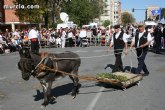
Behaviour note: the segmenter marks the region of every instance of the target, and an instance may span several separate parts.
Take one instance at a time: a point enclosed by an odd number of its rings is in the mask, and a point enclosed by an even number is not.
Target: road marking
[[[6,79],[6,77],[0,77],[0,80],[2,80]]]
[[[95,50],[92,52],[106,52],[108,50]]]
[[[93,109],[95,106],[102,93],[103,89],[104,90],[103,86],[101,89],[100,87],[99,93],[97,93],[93,100],[91,102],[88,106],[86,110],[93,110]]]
[[[87,52],[88,52],[88,51],[87,51],[78,50],[73,52],[82,53],[85,52],[83,53]]]

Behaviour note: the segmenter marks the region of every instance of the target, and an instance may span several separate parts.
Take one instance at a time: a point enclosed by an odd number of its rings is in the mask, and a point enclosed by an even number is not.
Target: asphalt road
[[[57,97],[56,102],[47,106],[44,110],[165,110],[165,54],[160,54],[158,55],[154,53],[149,52],[146,59],[146,63],[150,72],[150,76],[144,77],[139,86],[135,85],[129,88],[125,91],[112,87],[108,85],[100,85],[93,81],[86,81],[80,80],[81,87],[79,93],[75,99],[72,99],[71,95],[72,81],[67,77],[58,80],[54,82],[53,87],[53,94]],[[21,79],[21,74],[17,67],[17,63],[19,60],[19,54],[17,52],[13,53],[0,55],[0,110],[42,110],[40,107],[43,100],[43,94],[42,89],[37,79],[31,77],[29,81],[25,81]],[[90,47],[88,48],[72,48],[58,49],[43,49],[40,51],[55,52],[63,52],[66,50],[74,51],[80,55],[82,59],[82,63],[79,69],[79,75],[90,75],[94,76],[98,73],[107,72],[111,72],[111,67],[114,63],[114,56],[112,51],[107,54],[105,50],[108,48],[104,47]],[[123,63],[126,68],[133,67],[137,67],[137,60],[135,55],[131,51],[127,56],[123,56]],[[110,66],[106,70],[104,69],[107,65]]]

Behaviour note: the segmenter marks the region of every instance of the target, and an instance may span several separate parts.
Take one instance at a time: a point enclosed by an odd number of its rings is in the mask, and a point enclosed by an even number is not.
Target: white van
[[[91,23],[89,24],[92,29],[95,25],[96,28],[98,28],[98,24],[96,23]]]
[[[57,24],[57,30],[61,28],[61,27],[64,28],[68,27],[69,28],[76,28],[78,26],[76,24],[66,23],[59,23],[61,24]]]

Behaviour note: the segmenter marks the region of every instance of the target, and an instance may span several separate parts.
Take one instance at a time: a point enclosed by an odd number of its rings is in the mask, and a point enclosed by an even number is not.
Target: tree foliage
[[[125,12],[123,13],[122,13],[121,17],[121,21],[123,25],[124,25],[135,22],[135,19],[132,14],[128,13],[129,12]]]
[[[80,26],[84,25],[82,24],[87,24],[95,18],[99,17],[102,12],[103,8],[103,7],[102,3],[103,4],[102,0],[70,0],[72,1],[68,2],[63,1],[62,5],[61,9],[62,7],[62,11],[66,12],[69,16],[71,21],[72,20],[73,21]]]
[[[109,26],[111,22],[109,21],[111,20],[105,20],[103,23],[104,28],[105,27]]]
[[[39,22],[41,20],[39,14],[40,16],[40,10],[32,9],[23,9],[19,8],[21,9],[16,9],[15,15],[16,14],[18,16],[20,21],[27,22]],[[14,3],[14,4],[18,5],[16,4],[21,4],[25,6],[30,5],[28,4],[33,5],[36,3],[35,0],[29,0],[31,1],[27,0],[15,0]]]
[[[164,18],[165,20],[165,8],[162,8],[161,15],[162,13],[161,18]]]
[[[14,4],[35,5],[39,5],[39,9],[16,9],[16,13],[15,13],[19,18],[21,21],[26,22],[36,23],[45,22],[45,27],[47,27],[50,25],[54,25],[55,21],[53,20],[56,19],[56,22],[60,22],[60,18],[59,16],[61,11],[68,13],[69,16],[72,21],[79,25],[86,24],[87,24],[94,19],[94,18],[99,17],[102,12],[103,8],[103,1],[101,0],[15,0],[14,3]]]
[[[31,5],[39,5],[39,9],[16,9],[16,10],[15,14],[19,17],[20,21],[24,22],[37,23],[43,23],[43,22],[45,23],[45,27],[48,27],[48,25],[52,24],[53,19],[52,16],[59,16],[60,5],[61,5],[62,0],[15,0],[14,3],[14,4],[18,5],[16,4],[23,4],[24,6]]]

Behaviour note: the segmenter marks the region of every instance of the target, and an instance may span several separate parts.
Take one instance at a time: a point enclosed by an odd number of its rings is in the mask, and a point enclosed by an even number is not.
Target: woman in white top
[[[82,47],[82,39],[86,38],[87,36],[87,32],[85,28],[82,28],[82,30],[80,30],[79,39],[80,37],[80,45],[78,46]]]
[[[65,48],[66,37],[66,33],[65,29],[62,29],[61,39],[62,43],[62,48]]]
[[[69,46],[70,47],[74,46],[73,45],[73,38],[72,40],[73,34],[72,29],[69,29],[68,34]]]

